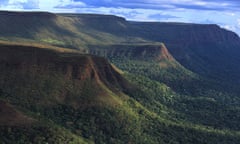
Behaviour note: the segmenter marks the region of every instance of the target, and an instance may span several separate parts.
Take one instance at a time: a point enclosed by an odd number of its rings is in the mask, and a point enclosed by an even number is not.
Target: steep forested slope
[[[174,143],[217,143],[230,144],[239,142],[239,115],[240,111],[239,106],[240,102],[238,81],[240,76],[239,57],[240,40],[238,36],[232,32],[222,29],[216,25],[209,25],[174,23],[131,22],[119,17],[107,15],[81,14],[56,14],[36,12],[0,12],[0,39],[8,42],[0,42],[0,100],[1,123],[1,141],[8,143],[19,141],[19,143],[37,142],[60,143]],[[109,61],[117,66],[112,65]],[[88,54],[99,55],[94,56]]]
[[[0,63],[1,70],[0,75],[0,93],[1,123],[1,142],[8,143],[41,143],[45,142],[52,143],[174,143],[178,142],[191,143],[235,143],[240,140],[240,136],[236,131],[220,130],[206,127],[202,125],[190,123],[177,117],[182,115],[181,111],[175,111],[173,105],[177,102],[179,95],[174,92],[167,86],[158,82],[142,77],[138,77],[135,75],[124,76],[133,82],[129,82],[119,73],[103,58],[82,54],[76,51],[54,47],[22,45],[20,44],[10,44],[2,42],[0,48],[1,52]],[[211,139],[205,139],[211,134]]]
[[[87,53],[89,48],[98,48],[100,45],[107,46],[111,45],[114,50],[116,45],[129,44],[136,45],[143,43],[163,42],[176,60],[185,67],[194,72],[208,77],[209,78],[219,79],[232,82],[238,82],[239,75],[238,74],[240,70],[238,66],[239,62],[239,53],[240,39],[235,33],[222,29],[216,25],[187,24],[181,23],[140,22],[135,22],[127,21],[123,18],[114,16],[106,15],[82,14],[67,14],[35,13],[0,12],[0,19],[1,23],[0,28],[1,39],[9,39],[23,41],[28,41],[30,40],[64,46],[69,48],[82,49]]]

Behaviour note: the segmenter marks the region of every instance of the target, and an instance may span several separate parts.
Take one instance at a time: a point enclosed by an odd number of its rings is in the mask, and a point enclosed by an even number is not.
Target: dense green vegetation
[[[150,79],[143,76],[138,76],[131,74],[127,74],[126,76],[128,80],[135,84],[139,87],[136,91],[132,96],[142,104],[151,110],[166,118],[175,121],[179,121],[179,120],[192,123],[204,125],[219,129],[227,129],[225,128],[239,131],[239,127],[237,125],[239,119],[238,115],[239,111],[239,98],[232,94],[230,98],[228,93],[223,93],[209,89],[206,89],[205,93],[201,92],[198,96],[185,95],[174,92],[171,88],[166,85]]]
[[[8,124],[2,114],[0,119],[7,123],[0,124],[0,143],[17,143],[21,144],[30,143],[69,143],[76,144],[80,143],[113,144],[135,143],[140,144],[204,144],[237,144],[240,140],[240,104],[238,80],[240,71],[239,64],[239,50],[240,40],[235,34],[224,30],[215,25],[207,25],[168,23],[129,22],[122,18],[113,16],[64,14],[0,12],[0,37],[1,41],[0,48],[0,100],[6,102],[10,110],[16,110],[12,114],[14,118],[19,118],[20,122],[29,118],[34,119],[34,123],[22,124],[10,119]],[[117,67],[112,67],[105,59],[80,53],[72,49],[77,49],[83,52],[105,57]],[[57,47],[55,46],[69,47],[71,50]],[[0,109],[0,114],[5,111]]]
[[[188,121],[188,122],[210,126],[214,128],[225,129],[239,130],[239,127],[237,125],[239,119],[238,115],[239,111],[239,106],[240,100],[233,86],[229,89],[227,87],[223,87],[227,84],[222,84],[215,80],[210,81],[196,75],[192,73],[181,67],[180,68],[172,67],[160,67],[159,62],[151,61],[142,61],[133,60],[125,58],[125,60],[117,59],[112,59],[112,62],[122,69],[130,73],[126,75],[127,79],[139,87],[136,91],[132,96],[142,104],[155,112],[160,114],[162,113],[171,118],[178,120]],[[232,85],[229,82],[228,85]]]
[[[186,87],[185,93],[173,85],[184,78],[192,79],[196,79],[200,78],[183,68],[176,69],[176,67],[162,67],[155,61],[143,60],[139,61],[126,58],[122,61],[118,59],[111,59],[114,63],[125,71],[123,75],[130,83],[125,82],[114,72],[110,69],[106,69],[106,63],[100,59],[78,54],[69,53],[61,54],[56,51],[52,51],[45,49],[27,48],[23,46],[18,47],[14,46],[6,47],[6,45],[1,47],[2,53],[0,79],[0,98],[8,103],[12,104],[14,108],[23,113],[23,114],[36,120],[36,122],[28,125],[1,125],[1,141],[5,143],[12,143],[17,141],[19,144],[24,143],[95,143],[99,144],[106,143],[154,143],[200,143],[217,143],[228,144],[237,143],[240,139],[239,129],[236,125],[238,121],[237,113],[238,99],[233,95],[231,99],[227,100],[227,93],[222,93],[209,89],[203,93],[194,93],[199,95],[190,95],[189,89]],[[65,65],[69,66],[79,64],[82,70],[78,72],[77,68],[71,69],[66,69]],[[9,57],[4,57],[13,51],[18,48],[18,53]],[[229,106],[224,102],[237,102]],[[33,55],[30,53],[38,51],[39,54]],[[118,78],[118,83],[113,83],[115,78]],[[17,61],[16,60],[19,56],[25,57]],[[179,75],[172,75],[178,70]],[[27,59],[32,59],[31,63]],[[120,83],[124,82],[124,86]],[[121,92],[122,89],[125,93]]]
[[[86,144],[93,143],[93,142],[85,140],[79,136],[77,136],[65,129],[61,128],[53,127],[52,125],[40,124],[35,124],[37,125],[27,126],[0,126],[0,140],[2,144],[25,144],[32,143],[36,144],[49,143],[59,143],[78,144]]]

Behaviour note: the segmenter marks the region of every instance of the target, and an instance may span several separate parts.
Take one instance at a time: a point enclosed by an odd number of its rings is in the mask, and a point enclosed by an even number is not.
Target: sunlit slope
[[[208,25],[195,24],[179,23],[142,22],[136,22],[128,21],[120,17],[108,15],[80,14],[58,14],[35,12],[6,12],[2,11],[0,14],[0,34],[1,39],[19,41],[34,41],[71,48],[84,50],[88,54],[90,49],[98,48],[100,45],[107,46],[122,45],[126,44],[137,45],[144,43],[163,42],[171,54],[178,62],[186,68],[196,73],[210,78],[230,81],[231,82],[238,82],[235,80],[240,77],[238,73],[240,72],[239,66],[239,54],[240,40],[238,36],[234,33],[221,28],[219,26],[210,24]]]
[[[78,16],[74,17],[67,17],[50,13],[42,12],[0,12],[0,19],[1,23],[0,24],[1,30],[0,34],[1,39],[5,40],[24,41],[29,41],[33,40],[38,42],[47,43],[54,45],[63,46],[70,48],[81,49],[85,48],[86,50],[88,44],[99,44],[106,43],[104,44],[111,43],[115,43],[119,41],[119,38],[111,34],[101,31],[93,29],[92,27],[85,23],[85,20]]]
[[[177,96],[170,88],[162,84],[157,84],[156,89],[159,85],[159,92],[157,98],[151,95],[145,96],[149,91],[141,86],[138,82],[134,82],[133,78],[125,77],[134,83],[129,82],[108,63],[104,58],[88,55],[80,54],[77,52],[59,51],[55,50],[50,47],[41,47],[17,44],[12,45],[5,42],[0,44],[0,65],[1,69],[0,76],[0,90],[1,102],[0,104],[2,116],[0,120],[3,122],[1,127],[1,140],[5,142],[17,142],[21,143],[32,142],[65,143],[71,142],[74,143],[136,143],[172,143],[181,141],[185,143],[224,143],[234,143],[239,141],[239,135],[236,131],[220,130],[179,120],[174,118],[179,113],[172,110],[167,103],[175,100]],[[156,105],[156,109],[161,107],[161,112],[155,111],[151,104]],[[19,118],[17,122],[12,121],[14,118]],[[4,115],[6,111],[13,115]],[[31,135],[32,139],[28,139],[27,135]],[[14,136],[9,138],[10,134]],[[145,103],[142,99],[146,99]],[[209,135],[212,137],[208,139]]]

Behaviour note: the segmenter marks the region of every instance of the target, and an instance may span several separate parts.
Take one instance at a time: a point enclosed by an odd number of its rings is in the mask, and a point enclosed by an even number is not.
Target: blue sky
[[[129,20],[142,21],[157,21],[178,22],[201,23],[207,24],[212,23],[217,24],[224,28],[234,31],[240,35],[240,0],[0,0],[0,10],[13,10],[17,11],[21,10],[30,11],[46,11],[59,13],[89,13],[110,14],[122,16]]]

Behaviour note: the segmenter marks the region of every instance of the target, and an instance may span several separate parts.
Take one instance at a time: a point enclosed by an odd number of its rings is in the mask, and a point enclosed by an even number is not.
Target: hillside
[[[240,129],[239,120],[240,108],[239,87],[240,69],[239,64],[240,50],[240,38],[234,33],[223,29],[216,25],[189,24],[183,23],[139,22],[128,21],[120,17],[108,15],[84,14],[56,14],[44,12],[12,12],[0,11],[0,115],[0,142],[9,143],[100,143],[118,144],[125,143],[148,143],[157,144],[173,143],[200,144],[204,143],[237,144],[240,139],[239,133]]]
[[[34,121],[34,119],[32,119],[26,116],[20,112],[15,109],[14,107],[7,103],[3,101],[0,101],[0,107],[1,113],[0,111],[1,117],[0,119],[1,125],[9,125],[7,126],[16,125],[31,125]]]
[[[13,143],[17,141],[21,143],[35,142],[34,138],[40,132],[40,137],[36,142],[64,143],[72,141],[74,143],[82,143],[79,139],[83,136],[89,139],[94,136],[95,141],[102,141],[117,140],[121,141],[120,137],[116,137],[117,134],[122,134],[125,130],[125,126],[111,137],[107,138],[108,134],[101,134],[101,131],[106,132],[107,127],[114,123],[118,122],[117,118],[122,121],[131,122],[118,114],[124,113],[130,117],[134,117],[126,106],[122,107],[129,98],[122,92],[131,85],[117,72],[113,68],[104,58],[93,56],[80,54],[79,52],[70,52],[57,49],[52,49],[51,46],[47,47],[38,47],[29,45],[11,44],[5,42],[0,45],[1,56],[0,61],[1,70],[0,75],[1,84],[0,82],[1,110],[1,122],[3,122],[1,126],[2,131],[0,141]],[[9,141],[5,133],[9,128],[14,130],[10,132],[13,137]],[[88,125],[89,119],[95,117],[99,119],[90,125]],[[108,116],[101,116],[109,113],[113,114],[117,117],[108,118]],[[32,132],[34,140],[26,138]],[[65,137],[61,137],[61,133],[57,134],[60,129]],[[59,135],[60,139],[55,138],[55,135]],[[126,127],[131,126],[126,123]],[[46,132],[42,131],[45,127]],[[10,126],[16,127],[14,129]],[[96,130],[92,131],[94,127]]]
[[[185,143],[205,143],[210,141],[212,143],[234,143],[239,141],[240,137],[237,131],[232,131],[215,129],[201,125],[190,123],[184,120],[173,118],[182,114],[170,108],[178,102],[178,95],[165,85],[143,77],[129,76],[124,76],[116,71],[105,59],[100,57],[82,54],[77,51],[69,51],[68,49],[49,47],[43,45],[33,46],[29,44],[13,44],[5,42],[1,42],[0,47],[0,65],[1,69],[0,76],[0,97],[1,129],[0,138],[1,142],[22,144],[31,142],[66,143],[132,143],[169,143],[182,141]],[[205,139],[210,134],[212,139]],[[169,57],[165,51],[162,55]],[[150,89],[152,85],[157,89]],[[125,78],[133,82],[128,82]],[[148,97],[144,96],[148,93]]]
[[[1,82],[2,86],[7,88],[6,84],[10,84],[15,80],[14,77],[18,78],[25,78],[19,83],[25,82],[27,88],[31,83],[37,87],[40,88],[40,87],[52,90],[51,87],[45,87],[44,83],[40,84],[33,81],[27,81],[27,79],[36,78],[40,80],[46,80],[52,76],[57,78],[58,75],[63,77],[65,79],[60,78],[55,80],[58,81],[64,86],[69,82],[74,80],[71,88],[68,84],[69,89],[61,89],[61,96],[56,96],[54,99],[61,103],[61,101],[68,101],[71,103],[76,102],[76,100],[71,100],[71,97],[67,96],[71,89],[75,86],[81,87],[86,85],[86,88],[92,88],[96,87],[95,94],[92,94],[87,92],[89,96],[94,95],[103,95],[105,100],[111,97],[108,93],[108,91],[115,91],[118,89],[122,89],[129,84],[121,77],[119,73],[115,71],[109,63],[105,59],[96,56],[84,55],[77,52],[68,52],[68,50],[62,52],[61,49],[50,49],[34,47],[29,45],[29,46],[2,43],[1,46],[0,62],[2,71],[1,72]],[[34,90],[30,88],[29,90],[38,94],[45,94],[46,98],[49,96],[45,90],[42,92],[38,90]],[[4,77],[11,73],[11,71],[16,72],[10,77]],[[14,88],[15,87],[11,87],[7,93],[11,94]],[[83,87],[83,90],[77,90],[81,93],[85,91]],[[95,99],[101,99],[100,96]],[[46,104],[48,103],[42,102]]]
[[[118,67],[125,71],[136,74],[140,75],[144,75],[154,80],[157,80],[166,84],[175,90],[183,89],[181,91],[187,86],[191,85],[191,81],[198,79],[198,76],[185,68],[178,62],[175,59],[169,52],[165,45],[162,43],[145,43],[143,44],[129,44],[115,45],[101,46],[90,48],[89,53],[96,55],[102,56],[107,58]]]
[[[90,49],[97,48],[102,45],[102,47],[111,46],[115,50],[114,46],[119,45],[131,44],[134,47],[139,44],[160,42],[164,43],[171,54],[181,65],[192,71],[205,77],[238,83],[239,75],[240,70],[238,66],[239,62],[239,52],[240,40],[238,36],[234,33],[221,28],[219,26],[210,24],[208,25],[195,24],[179,23],[143,22],[137,22],[127,21],[123,18],[115,16],[107,15],[83,14],[58,14],[30,12],[8,12],[2,11],[0,19],[1,23],[0,30],[1,39],[5,40],[24,41],[34,41],[76,49],[80,49],[86,52]]]

